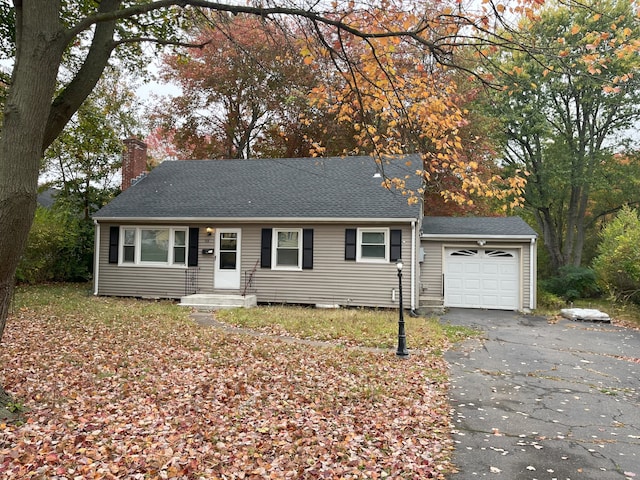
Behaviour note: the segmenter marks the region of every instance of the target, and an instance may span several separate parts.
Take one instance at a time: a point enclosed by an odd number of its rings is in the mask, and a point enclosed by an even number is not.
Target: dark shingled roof
[[[94,215],[95,219],[158,218],[234,218],[417,218],[420,214],[421,204],[408,205],[406,197],[396,191],[389,191],[381,186],[381,178],[372,178],[377,168],[372,157],[353,157],[239,160],[213,160],[169,161],[162,163],[136,184],[130,187]],[[389,177],[408,177],[407,182],[414,190],[420,186],[420,178],[414,173],[420,166],[420,156],[412,155],[383,166],[385,175]]]
[[[423,235],[482,236],[537,236],[536,232],[521,218],[515,217],[424,217],[422,225],[422,231]]]

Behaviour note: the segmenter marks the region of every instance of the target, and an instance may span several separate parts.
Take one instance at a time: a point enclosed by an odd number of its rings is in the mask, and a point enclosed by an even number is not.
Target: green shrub
[[[16,272],[16,281],[24,283],[39,283],[51,281],[75,281],[86,280],[90,277],[90,273],[93,243],[93,228],[90,222],[86,222],[72,214],[62,209],[38,207],[36,211],[34,221],[28,239],[26,248]]]
[[[537,304],[538,308],[548,310],[557,310],[565,307],[567,302],[560,297],[554,294],[549,292],[542,288],[539,288],[537,294]]]
[[[618,214],[603,230],[601,234],[601,241],[598,247],[598,254],[593,263],[593,268],[597,275],[599,283],[602,287],[606,291],[613,297],[620,300],[631,300],[640,304],[640,221],[637,210],[625,207]]]
[[[562,298],[566,301],[572,301],[581,298],[589,298],[598,295],[600,292],[595,272],[591,268],[572,266],[568,265],[560,268],[557,276],[545,280],[541,282],[542,289]]]

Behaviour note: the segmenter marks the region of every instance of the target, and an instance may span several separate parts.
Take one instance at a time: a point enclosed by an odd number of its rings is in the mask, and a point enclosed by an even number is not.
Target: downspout
[[[97,296],[98,294],[99,272],[99,259],[100,229],[100,225],[97,220],[94,219],[95,230],[94,247],[94,295]]]
[[[536,289],[535,290],[536,274],[535,270],[536,260],[535,255],[536,251],[535,247],[536,241],[535,237],[531,239],[530,246],[530,291],[529,293],[530,297],[530,301],[529,306],[530,310],[534,310],[536,305],[535,299],[535,295]]]
[[[414,220],[411,224],[411,277],[411,314],[415,314],[415,310],[416,306],[415,302],[416,300],[416,262],[417,258],[416,245],[416,221]]]

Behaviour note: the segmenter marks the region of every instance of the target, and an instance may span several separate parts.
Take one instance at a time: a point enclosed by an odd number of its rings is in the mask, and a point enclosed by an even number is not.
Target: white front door
[[[240,241],[241,229],[216,229],[216,244],[215,249],[216,255],[216,259],[214,275],[214,289],[239,289],[241,277],[240,263]]]

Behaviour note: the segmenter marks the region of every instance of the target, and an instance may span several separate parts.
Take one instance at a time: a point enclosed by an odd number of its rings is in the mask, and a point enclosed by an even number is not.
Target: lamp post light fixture
[[[399,311],[398,334],[398,345],[396,355],[400,358],[404,359],[408,357],[409,353],[406,346],[406,341],[405,326],[403,308],[402,279],[402,275],[403,263],[401,259],[398,259],[396,263],[399,286]]]

